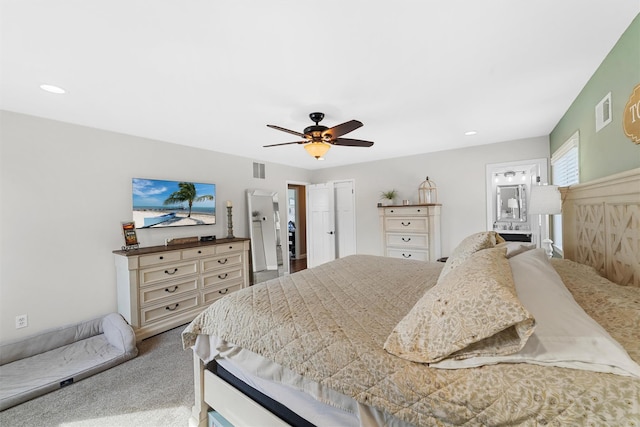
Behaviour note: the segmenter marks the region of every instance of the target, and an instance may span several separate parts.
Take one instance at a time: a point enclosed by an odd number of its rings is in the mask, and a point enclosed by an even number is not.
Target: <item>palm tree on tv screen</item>
[[[162,203],[165,205],[169,205],[173,204],[178,203],[188,202],[189,211],[187,217],[190,217],[193,203],[208,200],[212,200],[214,199],[213,195],[209,195],[197,196],[197,192],[194,184],[186,182],[181,182],[177,185],[179,186],[179,190],[169,195],[169,197]]]

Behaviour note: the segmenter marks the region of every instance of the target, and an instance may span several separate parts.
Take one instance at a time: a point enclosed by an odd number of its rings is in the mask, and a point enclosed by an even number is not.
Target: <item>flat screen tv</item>
[[[133,208],[133,218],[136,229],[199,225],[211,225],[216,223],[216,184],[209,184],[184,181],[173,181],[149,179],[132,178]]]

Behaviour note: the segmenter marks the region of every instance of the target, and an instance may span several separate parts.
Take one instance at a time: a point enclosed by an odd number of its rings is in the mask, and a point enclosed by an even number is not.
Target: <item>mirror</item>
[[[506,222],[527,222],[526,195],[526,187],[523,183],[518,185],[501,185],[497,186],[497,195],[496,200],[497,204],[496,209],[497,216],[496,214],[497,221]]]
[[[251,240],[252,264],[254,276],[253,282],[257,283],[280,276],[284,273],[280,232],[279,206],[277,193],[265,190],[247,190],[247,204],[250,218],[249,231]]]

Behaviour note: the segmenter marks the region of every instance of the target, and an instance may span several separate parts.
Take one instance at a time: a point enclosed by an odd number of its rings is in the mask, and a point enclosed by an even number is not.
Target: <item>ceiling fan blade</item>
[[[284,128],[274,125],[267,125],[268,127],[285,132],[302,137],[304,137],[306,136],[302,133]]]
[[[267,145],[262,146],[264,147],[269,147],[285,145],[296,144],[304,144],[308,142],[309,141],[304,141],[290,142],[273,144]]]
[[[364,125],[359,120],[350,120],[350,121],[337,125],[322,132],[323,136],[327,134],[331,134],[331,139],[335,139],[356,129]]]
[[[353,139],[343,138],[339,138],[337,139],[329,142],[332,143],[330,144],[344,146],[361,147],[371,147],[374,143],[375,142]]]

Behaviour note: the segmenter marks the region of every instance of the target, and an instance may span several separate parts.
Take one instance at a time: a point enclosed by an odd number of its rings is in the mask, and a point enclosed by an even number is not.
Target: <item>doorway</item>
[[[287,212],[289,272],[293,273],[333,259],[356,254],[355,180],[341,180],[322,184],[287,183]],[[320,202],[311,200],[314,194],[319,195]],[[310,260],[308,250],[313,252]],[[321,208],[326,205],[326,209]],[[329,238],[329,242],[324,241]]]
[[[547,159],[541,158],[520,161],[490,164],[486,164],[487,214],[487,230],[493,230],[497,232],[507,241],[522,241],[535,243],[539,245],[539,236],[545,235],[546,225],[540,222],[540,215],[528,215],[531,191],[531,187],[539,182],[547,183]]]
[[[313,267],[335,259],[344,257],[356,253],[355,191],[355,180],[341,180],[317,184],[307,185],[307,213],[308,247],[307,266]]]
[[[289,272],[293,273],[307,268],[306,250],[307,246],[306,203],[306,189],[305,185],[299,184],[288,184],[287,189],[287,223]]]

